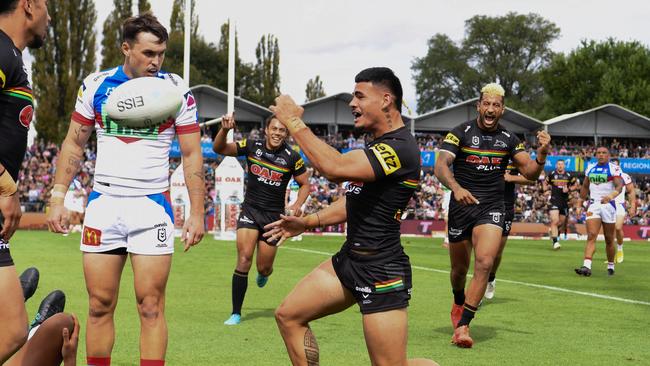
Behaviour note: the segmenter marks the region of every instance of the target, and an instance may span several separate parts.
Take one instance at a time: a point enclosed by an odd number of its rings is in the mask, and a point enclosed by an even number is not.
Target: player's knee
[[[154,321],[158,319],[161,315],[163,311],[161,298],[158,296],[145,296],[138,301],[138,309],[140,316],[143,321]]]
[[[91,295],[89,301],[89,321],[93,323],[96,319],[108,317],[112,316],[115,306],[115,300],[109,297],[105,297],[95,296]]]
[[[264,276],[269,276],[273,271],[273,269],[272,265],[269,265],[263,264],[257,266],[258,273]]]
[[[248,272],[250,269],[252,265],[252,255],[239,255],[238,258],[237,266],[237,270],[244,272]]]
[[[280,328],[288,327],[292,322],[296,322],[296,318],[294,312],[291,311],[290,307],[283,302],[275,311],[275,318],[277,323]]]
[[[492,258],[487,256],[483,256],[481,257],[477,257],[475,260],[475,267],[474,271],[477,272],[486,273],[490,271],[491,270],[494,263],[494,258]]]

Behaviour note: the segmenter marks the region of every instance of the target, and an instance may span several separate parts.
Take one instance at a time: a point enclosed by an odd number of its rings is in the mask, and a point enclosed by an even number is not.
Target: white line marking
[[[537,284],[510,280],[499,278],[498,282],[507,283],[536,288],[546,289],[552,291],[568,293],[608,300],[616,301],[625,303],[650,306],[650,302],[643,301],[611,296],[588,292],[573,290],[559,287]],[[331,253],[315,250],[283,246],[280,248],[309,253],[331,256],[335,253]],[[450,271],[413,265],[412,268],[424,271],[440,273],[445,274],[449,274]],[[471,275],[467,276],[471,278]]]

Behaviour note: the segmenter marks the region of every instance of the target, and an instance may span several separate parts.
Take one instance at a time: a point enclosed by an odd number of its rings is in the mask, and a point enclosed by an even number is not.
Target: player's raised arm
[[[504,175],[504,179],[506,183],[511,183],[521,185],[533,185],[537,182],[530,180],[525,177],[521,175],[515,175],[511,174],[509,170],[506,170],[505,174]]]
[[[79,116],[74,115],[72,119],[66,136],[62,144],[58,159],[57,159],[54,183],[49,203],[50,205],[50,210],[48,214],[48,226],[51,231],[57,233],[66,233],[68,229],[63,224],[64,209],[63,206],[65,195],[72,180],[77,173],[83,161],[84,153],[84,148],[94,129],[92,121],[88,120],[81,121]]]
[[[228,156],[237,156],[237,145],[233,142],[228,144],[227,139],[228,132],[236,127],[234,113],[222,116],[221,127],[218,132],[214,140],[213,145],[213,149],[216,153]]]
[[[375,174],[368,158],[363,150],[355,150],[342,154],[316,136],[305,124],[301,119],[304,109],[296,104],[290,96],[282,95],[276,98],[275,105],[270,107],[277,117],[287,128],[313,166],[330,181],[339,182],[350,180],[368,182],[376,180]]]
[[[537,131],[537,141],[539,146],[537,150],[537,155],[535,159],[532,159],[527,152],[521,152],[513,154],[512,159],[522,175],[530,180],[537,180],[545,165],[547,156],[550,152],[550,148],[551,136],[545,131]]]

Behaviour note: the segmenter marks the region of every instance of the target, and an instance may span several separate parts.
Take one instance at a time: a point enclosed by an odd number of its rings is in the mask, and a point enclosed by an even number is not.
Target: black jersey
[[[516,198],[516,184],[511,182],[505,182],[504,187],[504,202],[506,211],[513,210]],[[510,162],[506,168],[510,173],[510,174],[515,176],[519,175],[518,169]]]
[[[420,151],[414,138],[405,126],[385,134],[371,142],[364,149],[375,174],[375,182],[350,182],[347,186],[346,201],[347,223],[348,221],[347,239],[344,245],[352,249],[368,249],[376,251],[401,248],[400,237],[401,216],[409,201],[419,184],[420,172]]]
[[[1,88],[0,97],[0,162],[7,170],[16,182],[18,178],[18,173],[26,151],[27,143],[27,136],[33,113],[33,100],[32,91],[28,81],[26,69],[23,63],[21,51],[15,47],[14,42],[0,29],[0,84]]]
[[[277,150],[267,150],[265,140],[255,140],[251,141],[243,140],[237,143],[237,155],[247,157],[248,175],[244,203],[264,211],[283,212],[285,207],[285,197],[287,185],[292,176],[297,176],[305,173],[304,161],[299,154],[284,142]]]
[[[547,175],[545,179],[547,184],[551,185],[551,202],[563,203],[566,204],[569,198],[569,192],[563,192],[564,187],[568,188],[576,183],[576,177],[568,172],[560,173],[553,171]]]
[[[504,194],[504,180],[503,175],[510,159],[515,155],[525,150],[523,145],[515,134],[510,132],[499,125],[495,131],[485,131],[480,129],[476,120],[470,120],[458,126],[449,132],[444,139],[441,149],[451,153],[455,156],[453,163],[454,177],[461,187],[468,190],[482,204],[503,200]]]

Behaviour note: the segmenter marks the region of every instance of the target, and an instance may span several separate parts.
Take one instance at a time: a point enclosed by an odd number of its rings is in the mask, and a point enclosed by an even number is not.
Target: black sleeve
[[[295,151],[292,151],[293,159],[293,176],[297,176],[301,175],[306,172],[306,169],[305,164],[303,159],[299,153]]]
[[[441,150],[445,150],[455,155],[457,154],[461,147],[461,142],[463,141],[465,134],[465,129],[467,125],[463,124],[456,127],[449,132],[448,132],[443,141],[441,145]]]
[[[244,140],[241,140],[236,143],[237,149],[237,156],[247,156],[249,152],[249,144],[254,142],[253,141],[249,141],[246,139],[242,139]]]
[[[7,47],[3,44],[0,48],[0,89],[5,89],[7,85],[11,85],[13,81],[13,75],[15,71],[16,66],[16,57],[13,53],[13,49],[11,47]]]
[[[397,176],[401,176],[408,172],[409,168],[409,164],[413,157],[406,156],[405,142],[401,140],[395,139],[393,140],[385,140],[379,143],[375,144],[364,150],[369,160],[375,174],[376,179],[378,180],[390,175]]]
[[[511,142],[510,147],[510,153],[511,157],[513,157],[517,154],[521,152],[525,152],[525,146],[515,134],[510,132],[511,136],[510,138]]]

